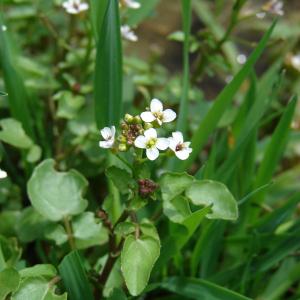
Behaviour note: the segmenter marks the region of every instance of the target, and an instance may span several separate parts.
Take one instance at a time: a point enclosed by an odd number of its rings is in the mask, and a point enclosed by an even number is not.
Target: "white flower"
[[[68,0],[64,2],[63,2],[62,6],[64,7],[67,12],[67,13],[72,14],[79,14],[80,12],[88,10],[89,6],[88,3],[82,2],[80,1],[82,0]]]
[[[3,179],[7,177],[7,174],[4,170],[0,169],[0,179]]]
[[[141,6],[142,5],[138,2],[133,0],[124,0],[125,5],[130,8],[133,9],[139,9]]]
[[[121,34],[124,39],[134,42],[138,41],[138,37],[137,36],[131,29],[128,25],[125,25],[121,26]]]
[[[146,154],[149,160],[154,160],[158,158],[159,154],[159,150],[165,150],[169,147],[169,142],[167,138],[159,138],[158,139],[156,130],[152,128],[150,128],[144,132],[144,135],[141,135],[136,138],[134,143],[137,148],[146,149]]]
[[[256,16],[258,19],[262,19],[265,18],[266,14],[266,12],[258,12],[257,14],[256,12]]]
[[[247,56],[244,54],[239,54],[236,59],[238,60],[236,61],[240,64],[245,64],[247,60]]]
[[[192,148],[188,147],[190,146],[190,142],[184,142],[182,133],[178,131],[172,133],[172,137],[169,138],[169,147],[175,154],[178,158],[182,160],[186,160],[189,156],[192,151]]]
[[[297,70],[300,71],[300,52],[299,54],[295,55],[292,56],[290,61],[292,66]]]
[[[263,6],[263,10],[277,15],[282,16],[284,15],[284,12],[283,8],[284,4],[283,1],[273,0],[271,0]]]
[[[5,25],[1,25],[1,29],[3,32],[7,31],[7,26]]]
[[[143,112],[141,115],[141,119],[145,122],[149,123],[152,122],[156,120],[160,126],[163,123],[167,123],[171,122],[176,118],[176,114],[173,110],[169,109],[163,110],[163,106],[160,100],[156,99],[153,99],[150,104],[150,111]]]
[[[102,148],[109,149],[107,148],[112,148],[114,144],[115,140],[115,135],[116,131],[115,126],[110,127],[112,128],[106,127],[104,128],[100,131],[102,136],[104,140],[99,142],[99,146]]]

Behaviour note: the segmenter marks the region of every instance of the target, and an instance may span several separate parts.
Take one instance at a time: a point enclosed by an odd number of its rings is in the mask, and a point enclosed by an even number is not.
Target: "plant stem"
[[[65,228],[68,238],[69,243],[71,250],[75,250],[76,249],[75,242],[73,234],[72,226],[70,220],[68,216],[65,216],[63,220]]]

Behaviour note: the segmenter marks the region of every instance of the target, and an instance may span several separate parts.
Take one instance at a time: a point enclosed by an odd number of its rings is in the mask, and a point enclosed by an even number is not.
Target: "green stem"
[[[63,220],[65,229],[67,234],[69,243],[71,250],[75,250],[76,248],[75,242],[73,234],[72,226],[70,220],[68,216],[65,216]]]

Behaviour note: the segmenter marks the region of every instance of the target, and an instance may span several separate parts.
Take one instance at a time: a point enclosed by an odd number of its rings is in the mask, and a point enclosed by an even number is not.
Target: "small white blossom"
[[[3,171],[5,170],[0,169],[0,179],[3,179],[7,177],[7,172]]]
[[[182,160],[186,160],[189,156],[192,151],[192,148],[189,147],[191,143],[189,142],[184,142],[182,133],[178,131],[172,133],[172,137],[169,138],[169,147],[175,154],[178,158]]]
[[[256,16],[258,19],[262,19],[265,18],[266,14],[266,12],[258,12],[257,14],[256,12]]]
[[[236,59],[237,59],[237,61],[238,63],[243,65],[244,64],[246,63],[247,59],[246,55],[242,54],[239,54]]]
[[[67,12],[67,13],[72,14],[79,14],[80,12],[88,10],[89,6],[88,3],[82,2],[80,1],[82,0],[68,0],[64,2],[63,2],[62,6],[64,7]]]
[[[138,37],[137,36],[131,29],[128,25],[124,25],[122,26],[121,27],[121,34],[123,38],[129,41],[135,42],[138,41]]]
[[[115,135],[116,131],[115,126],[110,127],[112,128],[106,127],[104,128],[100,131],[102,136],[104,140],[99,142],[99,146],[102,148],[108,149],[113,147],[115,140]]]
[[[284,15],[284,11],[283,8],[284,4],[283,1],[274,0],[270,0],[270,1],[266,3],[263,7],[263,10],[271,13],[277,15],[282,16]]]
[[[125,5],[130,8],[133,9],[139,9],[141,6],[142,5],[138,2],[133,0],[124,0]]]
[[[1,29],[3,32],[7,31],[7,26],[6,25],[2,25],[1,28]]]
[[[294,68],[299,71],[300,71],[300,53],[296,55],[293,55],[290,60],[290,62],[293,67]]]
[[[150,111],[143,112],[141,115],[141,119],[145,122],[150,123],[156,120],[160,126],[163,123],[167,123],[171,122],[176,118],[176,114],[173,110],[169,109],[163,110],[163,106],[160,100],[156,99],[152,99],[151,103],[150,104]]]
[[[137,148],[146,149],[146,154],[149,160],[154,160],[158,158],[159,154],[159,150],[165,150],[168,148],[169,144],[169,140],[166,138],[159,138],[158,139],[156,130],[152,128],[150,128],[144,132],[144,135],[141,135],[136,138],[134,143]]]

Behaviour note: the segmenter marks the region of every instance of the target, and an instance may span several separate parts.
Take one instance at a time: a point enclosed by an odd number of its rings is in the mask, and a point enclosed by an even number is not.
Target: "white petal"
[[[181,132],[179,131],[175,131],[177,132],[173,132],[172,135],[174,139],[177,143],[178,144],[182,144],[183,142],[183,136]]]
[[[176,152],[176,148],[178,144],[177,140],[175,138],[171,137],[169,139],[169,147],[172,151]]]
[[[88,10],[89,6],[87,3],[81,3],[79,6],[79,10],[82,11]]]
[[[156,147],[160,150],[166,150],[169,146],[169,140],[166,138],[158,138],[157,140]]]
[[[183,149],[183,150],[175,152],[176,156],[181,160],[185,160],[189,157],[190,151],[187,149]]]
[[[151,128],[149,129],[144,132],[144,136],[145,136],[147,140],[152,139],[156,139],[157,137],[157,133],[155,129],[153,128]]]
[[[163,111],[163,122],[167,123],[169,122],[171,122],[176,118],[176,114],[173,110],[169,109],[165,109],[167,110]]]
[[[5,171],[0,169],[0,179],[3,179],[7,177],[7,172],[5,172]]]
[[[153,147],[151,148],[146,150],[146,154],[149,160],[154,160],[158,158],[159,154],[159,152],[157,148]]]
[[[139,136],[135,139],[134,144],[137,148],[140,148],[145,149],[146,147],[146,145],[147,139],[145,138],[146,137],[141,135]]]
[[[157,99],[152,99],[150,104],[150,108],[151,112],[162,112],[163,110],[163,106],[161,101]]]
[[[111,128],[107,127],[106,127],[102,129],[101,132],[102,137],[106,140],[110,139],[113,135],[112,132]]]
[[[189,148],[189,147],[191,143],[192,142],[184,142],[183,144],[184,148]]]
[[[108,149],[113,147],[114,141],[115,140],[110,140],[108,141],[101,141],[99,142],[99,146],[102,148]]]
[[[152,122],[156,119],[154,115],[150,112],[144,112],[140,115],[141,117],[141,119],[145,122],[151,123]]]

